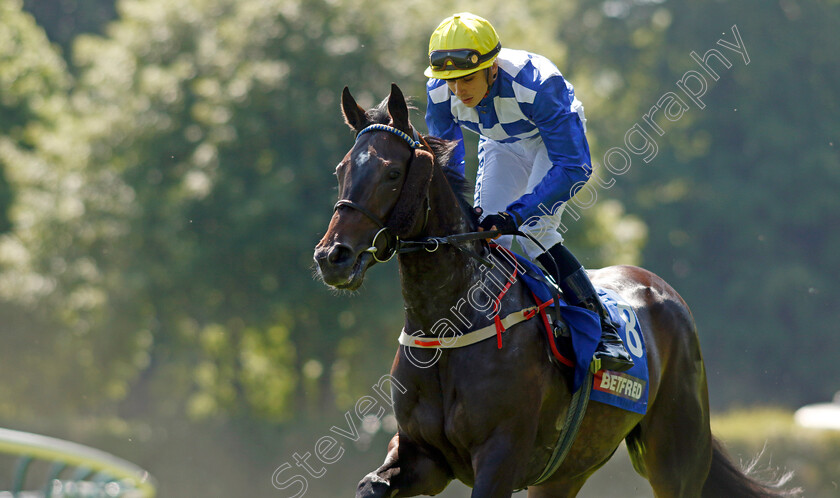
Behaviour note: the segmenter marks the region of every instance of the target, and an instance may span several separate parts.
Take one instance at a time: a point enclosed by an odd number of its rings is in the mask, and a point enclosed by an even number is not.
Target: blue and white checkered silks
[[[430,79],[427,85],[428,104],[426,120],[430,135],[460,141],[451,163],[463,172],[465,152],[462,139],[462,127],[480,135],[476,204],[489,213],[503,210],[515,213],[539,226],[530,230],[546,248],[563,239],[556,231],[563,205],[570,198],[574,185],[586,181],[591,171],[589,150],[585,135],[585,120],[582,104],[575,98],[574,89],[563,77],[554,64],[544,57],[523,51],[503,49],[498,56],[499,72],[486,97],[475,107],[469,108],[450,92],[445,80]],[[524,250],[533,258],[536,249],[525,244]]]

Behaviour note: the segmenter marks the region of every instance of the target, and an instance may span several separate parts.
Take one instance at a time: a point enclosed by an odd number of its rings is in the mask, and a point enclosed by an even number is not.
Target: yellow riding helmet
[[[429,54],[430,66],[423,72],[428,78],[449,79],[459,78],[488,67],[492,65],[501,47],[498,35],[492,25],[486,20],[474,14],[465,12],[452,15],[441,22],[431,36],[429,44]]]

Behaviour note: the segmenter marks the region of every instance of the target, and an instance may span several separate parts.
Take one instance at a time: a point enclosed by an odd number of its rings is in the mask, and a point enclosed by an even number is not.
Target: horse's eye
[[[401,172],[399,170],[393,169],[395,170],[391,170],[388,174],[389,179],[393,180],[397,179],[401,176]]]

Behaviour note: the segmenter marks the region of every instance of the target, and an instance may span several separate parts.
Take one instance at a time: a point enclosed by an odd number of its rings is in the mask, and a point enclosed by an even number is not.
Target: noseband
[[[348,207],[361,213],[376,224],[380,229],[374,237],[369,248],[365,252],[371,253],[375,261],[382,263],[389,261],[400,249],[399,237],[390,230],[386,223],[368,209],[361,205],[348,199],[341,199],[334,205],[334,211],[341,207]],[[363,134],[375,131],[385,131],[397,136],[407,143],[413,151],[423,147],[416,130],[414,130],[414,138],[399,129],[383,124],[373,124],[360,131],[356,137],[356,142]],[[381,256],[377,244],[381,237],[385,244]],[[426,201],[426,221],[428,218],[429,205],[427,196]]]

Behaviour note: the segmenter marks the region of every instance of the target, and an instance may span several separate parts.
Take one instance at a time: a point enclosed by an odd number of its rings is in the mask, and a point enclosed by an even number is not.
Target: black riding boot
[[[634,363],[618,334],[616,325],[612,322],[606,309],[597,294],[595,289],[582,266],[570,251],[561,244],[556,244],[545,253],[536,258],[553,276],[569,304],[585,308],[598,314],[600,318],[602,333],[601,340],[595,352],[591,368],[595,371],[602,369],[617,371],[625,371],[632,367]]]

